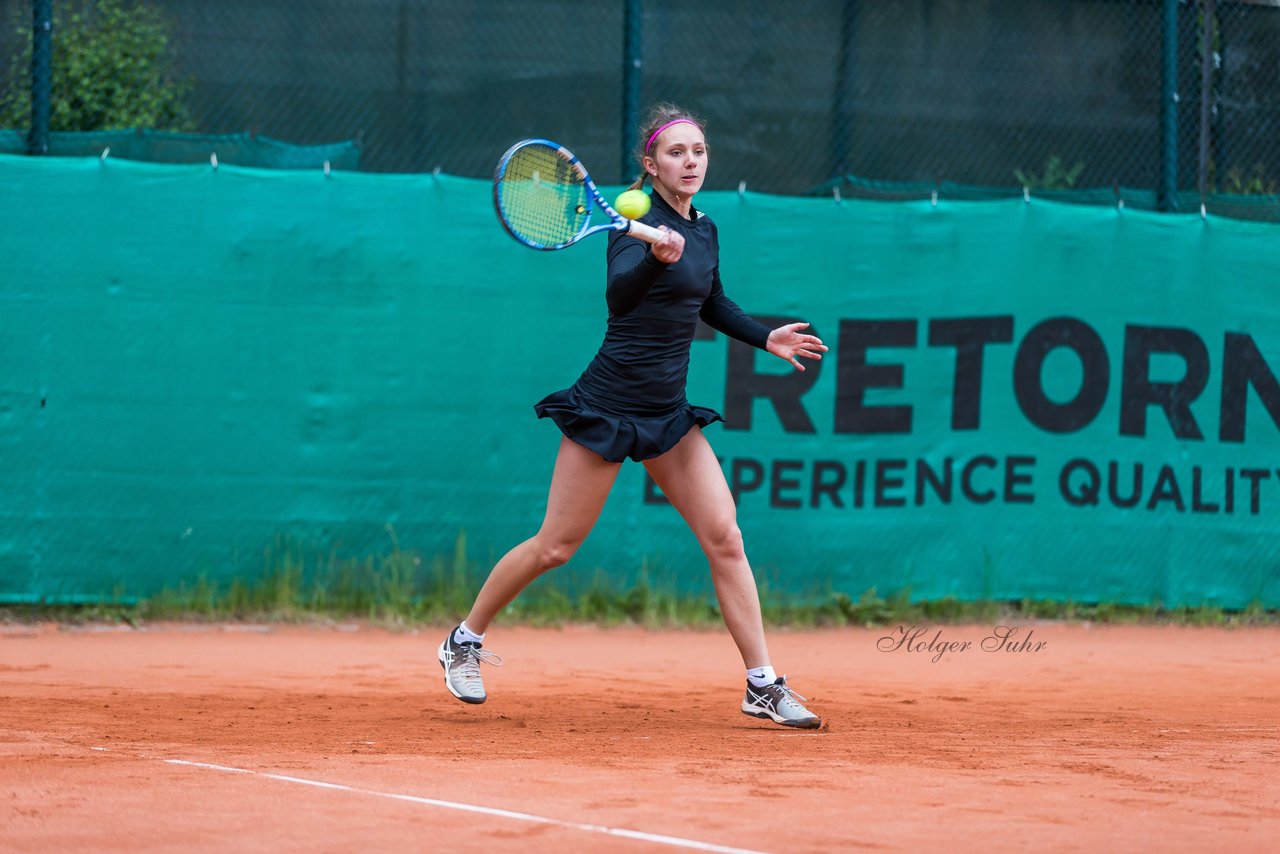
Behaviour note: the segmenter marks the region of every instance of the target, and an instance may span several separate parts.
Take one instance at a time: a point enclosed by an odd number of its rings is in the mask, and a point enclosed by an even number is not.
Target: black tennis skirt
[[[658,457],[673,448],[695,425],[701,427],[724,419],[714,410],[685,403],[660,415],[615,415],[594,409],[583,400],[575,386],[549,395],[534,405],[538,418],[551,418],[566,437],[611,462],[619,463],[628,458],[641,461]]]

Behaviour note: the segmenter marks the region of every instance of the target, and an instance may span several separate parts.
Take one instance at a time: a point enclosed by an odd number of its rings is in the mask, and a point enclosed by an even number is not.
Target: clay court
[[[993,626],[928,626],[909,652],[891,628],[774,631],[773,656],[827,723],[817,732],[792,731],[741,715],[736,653],[725,633],[614,628],[498,628],[489,639],[506,664],[485,670],[491,699],[481,707],[464,707],[444,691],[433,652],[438,632],[393,632],[366,626],[168,625],[136,629],[7,625],[0,640],[0,847],[11,851],[678,850],[816,851],[925,848],[953,850],[1263,850],[1280,838],[1280,682],[1273,656],[1280,630],[1045,623],[1018,625],[1025,650],[982,651]]]

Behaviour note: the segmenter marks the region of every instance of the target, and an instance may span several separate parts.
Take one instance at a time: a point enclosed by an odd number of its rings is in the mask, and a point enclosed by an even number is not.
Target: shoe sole
[[[448,669],[445,660],[445,650],[443,642],[438,649],[438,660],[444,672],[444,682],[446,687],[453,696],[465,703],[475,705],[483,704],[487,699],[487,695],[478,698],[465,696],[459,693],[452,685],[448,677]]]
[[[821,718],[813,717],[797,720],[786,719],[765,710],[759,710],[755,709],[749,710],[744,706],[741,710],[745,715],[760,719],[769,720],[780,725],[794,728],[807,729],[816,729],[821,727]]]

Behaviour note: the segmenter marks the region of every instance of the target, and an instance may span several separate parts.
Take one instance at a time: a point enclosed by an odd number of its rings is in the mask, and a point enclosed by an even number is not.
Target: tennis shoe
[[[762,687],[756,687],[748,681],[745,695],[741,708],[743,713],[753,717],[770,720],[784,726],[806,729],[814,729],[820,727],[821,721],[819,717],[813,714],[800,702],[806,699],[792,690],[786,683],[786,676],[781,676],[774,682]]]
[[[445,686],[457,698],[467,704],[482,704],[487,700],[480,668],[482,662],[497,666],[503,662],[500,657],[485,649],[477,642],[455,642],[453,629],[449,634],[438,650],[438,659],[444,671]]]

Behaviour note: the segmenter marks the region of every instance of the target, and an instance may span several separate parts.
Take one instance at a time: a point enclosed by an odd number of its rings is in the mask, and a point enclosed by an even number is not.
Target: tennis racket
[[[627,219],[615,211],[602,196],[584,167],[574,155],[562,146],[545,139],[528,139],[515,144],[500,159],[494,175],[494,202],[498,217],[505,230],[522,245],[542,250],[555,250],[567,247],[592,234],[604,231],[620,231],[654,244],[662,239],[662,232],[648,225]],[[608,218],[609,222],[592,224],[593,205]]]

